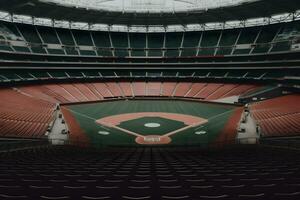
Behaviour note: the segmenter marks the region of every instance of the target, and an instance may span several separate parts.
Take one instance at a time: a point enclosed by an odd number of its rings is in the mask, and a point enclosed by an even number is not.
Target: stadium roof
[[[37,17],[81,22],[108,24],[133,25],[151,25],[194,24],[200,24],[214,22],[219,22],[239,20],[245,20],[250,18],[267,17],[281,13],[294,12],[300,8],[299,0],[221,0],[145,0],[88,0],[0,0],[0,10],[15,14],[26,15]],[[92,2],[99,2],[94,4]],[[221,4],[215,4],[219,2]]]
[[[258,0],[39,0],[45,2],[54,3],[58,5],[69,7],[73,7],[96,10],[116,11],[130,13],[145,13],[149,12],[153,13],[168,12],[193,11],[198,10],[203,10],[215,8],[235,5],[247,2],[260,1]]]

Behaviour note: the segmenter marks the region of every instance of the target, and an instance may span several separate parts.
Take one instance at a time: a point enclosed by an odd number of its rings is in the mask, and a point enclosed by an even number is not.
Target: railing
[[[247,142],[242,142],[236,139],[227,139],[220,141],[212,141],[214,142],[203,141],[195,143],[192,141],[184,140],[181,144],[153,145],[143,145],[131,143],[119,143],[115,145],[111,144],[105,144],[105,143],[101,141],[93,142],[88,142],[77,139],[69,140],[62,140],[61,143],[62,144],[70,146],[74,146],[92,148],[99,149],[103,148],[118,147],[140,147],[142,148],[147,147],[151,147],[156,148],[154,147],[165,148],[163,147],[170,148],[182,147],[189,148],[210,149],[220,149],[236,147],[241,146],[249,146],[251,145],[256,146],[253,144],[259,144],[259,139],[257,138],[247,138],[252,140],[252,142],[246,143]]]
[[[50,144],[48,140],[34,140],[16,139],[1,139],[0,142],[0,153],[3,152],[7,152],[21,150],[30,148],[34,148],[44,146],[49,146]]]
[[[283,148],[298,150],[300,150],[300,136],[298,137],[292,137],[274,138],[262,138],[260,141],[261,144],[264,145],[276,147]]]
[[[240,148],[256,148],[265,147],[285,149],[294,150],[300,150],[300,137],[296,137],[292,138],[267,138],[269,139],[247,138],[256,142],[251,143],[247,143],[241,142],[235,139],[233,140],[224,140],[215,142],[211,142],[203,141],[196,144],[191,144],[187,141],[183,141],[181,145],[171,145],[173,144],[165,145],[142,145],[125,143],[116,145],[108,145],[101,142],[96,143],[86,142],[79,140],[61,140],[59,145],[64,146],[75,147],[79,149],[85,148],[90,149],[96,149],[119,148],[132,148],[130,147],[139,148],[157,148],[155,147],[164,148],[182,148],[189,150],[195,149],[212,150],[223,150],[227,149]],[[6,139],[2,139],[0,142],[0,153],[9,152],[28,149],[35,148],[46,148],[58,145],[52,145],[52,140],[24,140]],[[59,139],[55,139],[56,143]]]
[[[129,47],[108,47],[92,46],[88,46],[91,47],[90,51],[100,50],[109,51],[115,50],[138,51],[149,51],[154,50],[159,51],[182,50],[182,51],[187,50],[193,50],[197,51],[208,50],[215,50],[230,49],[235,48],[240,45],[236,44],[230,45],[215,46],[203,47],[199,47],[198,44],[195,44],[195,47],[180,47],[170,48],[166,47],[156,48],[149,48],[145,46],[144,48],[132,48],[128,46]],[[44,47],[48,48],[48,45],[52,45],[49,43],[37,43],[15,40],[4,39],[0,39],[0,44],[5,45],[14,45],[15,42],[22,43],[23,43],[24,47],[30,48],[31,47]],[[251,47],[264,46],[271,48],[271,46],[276,44],[279,43],[286,42],[290,44],[288,45],[292,45],[294,41],[294,39],[283,39],[281,40],[276,41],[261,43],[252,43],[246,44]],[[63,50],[66,48],[70,48],[80,50],[82,46],[83,47],[87,47],[84,45],[58,45],[61,47],[57,49],[59,50]],[[39,53],[23,52],[21,53],[30,54],[43,54],[47,55],[47,53]],[[94,57],[98,57],[100,56],[94,55],[85,55],[83,56]],[[66,55],[58,54],[48,54],[51,55],[62,56],[66,56]],[[277,51],[280,52],[290,52],[290,50],[284,50],[282,51]],[[271,53],[266,52],[264,53],[255,53],[258,54],[267,54]],[[199,55],[200,57],[203,56],[214,56],[212,55]],[[196,53],[189,55],[192,56],[197,56]],[[145,56],[147,55],[139,57],[147,57],[151,58],[151,56]],[[167,58],[169,56],[158,56],[161,57]],[[224,54],[224,55],[228,55],[235,56],[235,55],[228,54]],[[75,56],[73,55],[67,55],[68,56]],[[239,54],[241,55],[245,55],[246,54]],[[187,56],[181,56],[184,57],[189,57]],[[251,53],[247,54],[246,55],[251,55],[249,54]],[[177,56],[172,56],[175,57],[179,57]],[[112,56],[107,56],[110,57]],[[155,55],[154,58],[156,57]]]

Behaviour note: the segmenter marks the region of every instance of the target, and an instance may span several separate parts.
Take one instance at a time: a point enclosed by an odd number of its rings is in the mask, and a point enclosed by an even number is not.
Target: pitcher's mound
[[[156,128],[162,126],[158,123],[147,123],[143,125],[146,127],[149,128]]]

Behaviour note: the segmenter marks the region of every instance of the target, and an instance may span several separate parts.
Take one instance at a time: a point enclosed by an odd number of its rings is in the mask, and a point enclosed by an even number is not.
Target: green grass
[[[213,142],[220,133],[236,107],[227,105],[217,104],[212,104],[201,102],[180,101],[174,100],[123,100],[119,101],[103,102],[98,103],[75,105],[65,106],[71,111],[81,127],[89,138],[93,145],[137,145],[135,142],[135,137],[127,134],[119,130],[111,128],[103,127],[96,123],[95,120],[105,117],[120,114],[142,112],[162,112],[182,114],[190,115],[208,119],[207,123],[199,127],[191,128],[171,136],[172,141],[171,145],[185,145],[189,144],[196,145],[200,145]],[[121,127],[144,135],[151,134],[163,134],[177,129],[182,126],[181,122],[171,122],[161,118],[152,119],[151,122],[156,122],[162,124],[161,128],[156,130],[144,127],[143,125],[151,119],[148,118],[132,120],[125,123],[121,123]],[[208,133],[204,135],[196,135],[195,132],[200,130],[204,130]],[[110,133],[109,135],[102,135],[98,133],[100,131],[106,131]]]
[[[120,127],[142,135],[163,135],[178,129],[185,127],[186,125],[182,122],[177,121],[158,117],[145,117],[141,118],[127,121],[126,122],[122,122],[119,126]],[[160,124],[160,127],[151,128],[143,126],[147,123],[156,123]]]
[[[212,142],[216,139],[223,129],[226,124],[227,121],[232,114],[234,110],[231,110],[227,112],[214,118],[209,119],[209,122],[201,126],[189,129],[181,132],[172,136],[172,144],[177,145],[185,144],[186,145],[207,145],[207,144]],[[203,135],[197,135],[194,133],[198,131],[204,131],[207,133]]]

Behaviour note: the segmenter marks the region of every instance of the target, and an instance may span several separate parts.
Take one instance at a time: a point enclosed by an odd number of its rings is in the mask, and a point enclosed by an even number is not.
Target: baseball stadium
[[[0,200],[60,200],[69,199],[104,200],[209,200],[213,199],[228,200],[300,200],[300,0],[67,0],[0,0]]]

